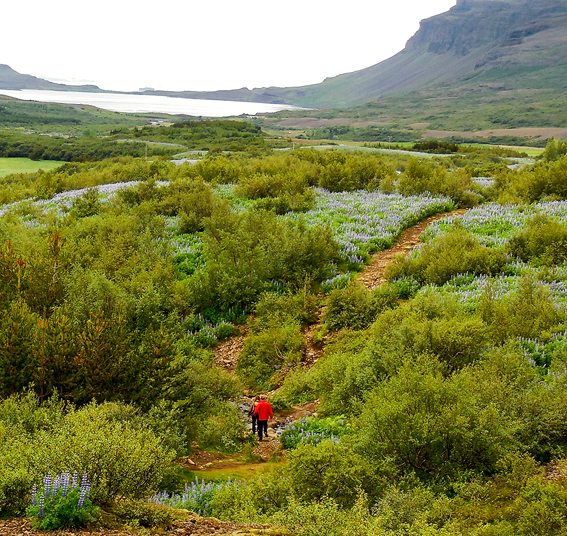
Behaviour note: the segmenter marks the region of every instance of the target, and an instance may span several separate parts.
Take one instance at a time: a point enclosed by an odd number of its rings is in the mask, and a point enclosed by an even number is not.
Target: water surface
[[[0,89],[0,94],[23,100],[54,103],[69,104],[90,105],[107,110],[128,113],[160,113],[209,117],[222,117],[235,116],[243,114],[251,115],[274,112],[281,110],[292,110],[301,108],[280,104],[272,104],[248,102],[178,98],[162,96],[83,92],[40,90],[6,90]]]

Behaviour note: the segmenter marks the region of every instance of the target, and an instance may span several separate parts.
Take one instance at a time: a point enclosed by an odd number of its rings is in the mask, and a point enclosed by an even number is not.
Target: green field
[[[17,173],[31,173],[36,172],[41,169],[48,171],[56,168],[62,165],[65,162],[55,161],[46,161],[42,160],[36,161],[26,158],[0,158],[0,176],[4,176]]]

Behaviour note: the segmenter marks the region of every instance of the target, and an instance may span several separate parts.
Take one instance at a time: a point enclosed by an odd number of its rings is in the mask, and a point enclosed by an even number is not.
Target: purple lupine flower
[[[83,507],[85,499],[88,497],[88,494],[90,490],[90,485],[88,481],[87,474],[85,473],[84,472],[83,477],[81,482],[80,495],[79,500],[77,505],[77,509],[81,509]]]
[[[49,473],[44,477],[43,482],[45,486],[44,495],[46,499],[49,495],[52,479],[51,474]]]
[[[37,487],[34,483],[34,485],[32,489],[32,504],[34,507],[37,506],[38,502],[37,501]]]
[[[76,490],[78,481],[78,475],[76,471],[73,474],[72,479],[71,489]]]
[[[56,497],[57,492],[61,484],[61,478],[60,476],[56,476],[53,483],[51,495],[53,496],[51,497]]]
[[[66,472],[61,475],[62,477],[62,494],[64,498],[66,498],[68,493],[70,476],[68,472]]]
[[[41,495],[39,497],[39,510],[38,514],[40,518],[43,518],[44,516],[44,497],[45,496]]]

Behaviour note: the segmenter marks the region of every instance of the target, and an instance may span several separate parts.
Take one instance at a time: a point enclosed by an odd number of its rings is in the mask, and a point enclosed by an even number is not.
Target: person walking
[[[266,399],[265,395],[260,395],[260,401],[253,414],[258,416],[258,429],[259,441],[263,441],[263,436],[268,436],[268,420],[273,418],[273,411],[271,406]]]
[[[256,431],[258,427],[258,416],[254,413],[256,409],[260,402],[260,396],[256,395],[250,407],[248,414],[249,417],[251,417],[252,423],[252,430],[253,434],[256,434]]]

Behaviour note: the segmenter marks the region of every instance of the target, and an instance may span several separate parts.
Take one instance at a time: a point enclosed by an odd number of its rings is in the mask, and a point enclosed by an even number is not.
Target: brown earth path
[[[369,264],[358,278],[369,290],[385,282],[385,269],[400,254],[407,254],[420,243],[420,234],[433,222],[446,217],[463,214],[464,209],[431,216],[415,226],[405,230],[392,248],[376,253]],[[304,416],[316,414],[317,403],[311,403],[301,406],[294,406],[288,411],[279,415],[271,422],[267,440],[259,444],[253,453],[264,461],[271,459],[281,448],[275,429]],[[234,373],[248,333],[247,327],[241,325],[240,330],[241,334],[223,342],[215,348],[214,364]],[[308,367],[313,366],[322,355],[325,345],[332,338],[332,334],[325,335],[322,340],[313,336],[324,327],[320,323],[322,308],[317,313],[317,321],[304,329],[305,345],[302,351],[302,363]],[[190,460],[194,470],[205,471],[210,468],[224,468],[240,465],[227,457],[220,456],[215,460],[207,460],[204,452],[204,460],[198,456]],[[252,402],[251,398],[243,397],[241,403],[248,405]]]
[[[419,236],[433,222],[446,217],[464,214],[464,209],[431,216],[415,226],[405,230],[392,248],[376,253],[369,264],[358,278],[369,290],[385,282],[385,268],[400,254],[407,254],[420,243]],[[234,371],[239,358],[241,354],[248,331],[247,326],[239,326],[240,334],[225,341],[214,348],[214,364],[226,370]],[[308,366],[312,366],[321,355],[325,344],[325,340],[318,342],[313,341],[314,332],[323,327],[318,323],[323,309],[319,309],[318,320],[305,329],[306,345],[303,351],[302,362]]]
[[[175,522],[172,528],[168,530],[134,529],[122,528],[118,529],[98,527],[83,529],[73,529],[46,531],[34,530],[29,520],[25,518],[13,518],[6,520],[0,520],[0,536],[141,536],[195,536],[199,535],[234,536],[255,536],[260,535],[283,536],[282,530],[272,526],[255,524],[240,524],[220,521],[214,518],[203,518],[189,512],[184,518]]]
[[[385,273],[387,266],[395,260],[395,258],[401,254],[408,255],[414,248],[420,244],[420,236],[425,229],[433,222],[447,217],[464,214],[465,209],[435,215],[426,219],[419,224],[404,231],[398,240],[392,248],[378,252],[372,258],[370,263],[360,275],[357,279],[364,284],[365,287],[371,290],[386,282]]]

